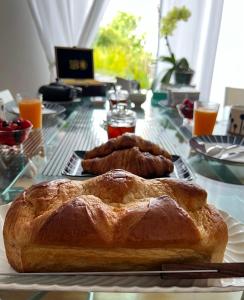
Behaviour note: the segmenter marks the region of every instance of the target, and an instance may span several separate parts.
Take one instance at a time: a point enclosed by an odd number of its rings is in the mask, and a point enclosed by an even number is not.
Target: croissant
[[[138,147],[134,147],[129,149],[115,151],[105,157],[99,157],[91,159],[87,159],[82,161],[82,165],[84,172],[93,174],[98,175],[105,173],[113,169],[123,169],[137,175],[145,178],[160,177],[173,171],[173,164],[171,160],[161,155],[153,155],[148,152],[141,152]]]
[[[126,133],[118,137],[108,140],[107,142],[91,150],[86,152],[84,159],[89,159],[97,157],[104,157],[117,150],[128,149],[133,147],[137,147],[143,152],[148,152],[154,155],[162,155],[169,159],[171,159],[171,155],[164,149],[163,149],[157,145],[140,137],[130,133]]]

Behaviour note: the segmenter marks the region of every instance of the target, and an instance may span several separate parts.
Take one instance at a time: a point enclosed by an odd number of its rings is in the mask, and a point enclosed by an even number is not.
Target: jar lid
[[[116,90],[112,90],[108,91],[108,98],[111,100],[115,100],[120,101],[127,100],[129,96],[129,94],[127,90],[122,90],[120,87],[116,87]]]
[[[122,120],[129,119],[136,119],[136,113],[134,111],[127,109],[127,104],[123,103],[118,103],[116,108],[115,108],[108,112],[108,117],[114,119],[118,119]]]

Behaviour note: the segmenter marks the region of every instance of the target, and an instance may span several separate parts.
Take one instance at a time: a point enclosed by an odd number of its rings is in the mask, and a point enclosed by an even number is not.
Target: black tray
[[[69,177],[73,179],[76,179],[88,177],[93,177],[96,176],[88,173],[83,173],[81,162],[84,156],[85,152],[86,151],[74,151],[61,174],[65,176]],[[176,155],[172,155],[172,157],[174,165],[174,172],[169,175],[169,177],[182,179],[190,181],[193,180],[193,175],[192,173],[185,163],[181,157]],[[164,177],[166,176],[161,176]]]

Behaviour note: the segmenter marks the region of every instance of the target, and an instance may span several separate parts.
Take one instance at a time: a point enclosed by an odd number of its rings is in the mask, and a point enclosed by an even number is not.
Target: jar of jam
[[[136,113],[131,110],[127,109],[127,105],[124,103],[118,103],[115,108],[114,108],[108,112],[107,117],[107,128],[108,138],[114,138],[123,134],[124,133],[128,132],[133,133],[135,132],[136,122]]]
[[[116,88],[115,90],[113,89],[109,91],[108,92],[108,97],[110,105],[110,109],[116,108],[117,104],[121,103],[128,104],[128,102],[129,94],[127,90],[122,90],[120,86],[116,86]]]

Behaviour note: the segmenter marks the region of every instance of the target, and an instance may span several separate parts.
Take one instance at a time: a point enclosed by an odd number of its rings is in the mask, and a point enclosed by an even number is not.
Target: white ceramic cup
[[[232,106],[230,112],[228,123],[228,125],[227,132],[231,134],[244,136],[244,106]]]

